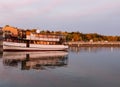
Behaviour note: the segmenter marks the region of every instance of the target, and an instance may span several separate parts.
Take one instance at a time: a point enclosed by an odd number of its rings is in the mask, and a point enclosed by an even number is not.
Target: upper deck
[[[26,40],[34,40],[47,41],[56,41],[56,42],[60,41],[60,39],[61,37],[57,35],[51,35],[39,34],[33,34],[31,33],[30,35],[26,35]]]

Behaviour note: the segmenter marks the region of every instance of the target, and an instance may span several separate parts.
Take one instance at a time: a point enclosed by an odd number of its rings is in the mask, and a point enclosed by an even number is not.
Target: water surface
[[[111,47],[107,48],[95,48],[97,47],[89,48],[91,47],[83,48],[84,47],[80,48],[73,47],[75,48],[70,48],[70,52],[61,52],[63,51],[57,52],[59,51],[49,52],[5,52],[1,54],[0,63],[0,87],[120,87],[120,48],[115,48]]]

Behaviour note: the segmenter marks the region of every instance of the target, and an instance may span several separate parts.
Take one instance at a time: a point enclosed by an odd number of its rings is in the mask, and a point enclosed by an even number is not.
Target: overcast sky
[[[108,35],[120,35],[120,0],[0,0],[0,26],[2,27],[6,25],[7,24],[15,27],[27,29],[35,28],[43,30],[52,30],[59,31],[57,30],[64,31],[79,31],[83,33],[96,33]]]

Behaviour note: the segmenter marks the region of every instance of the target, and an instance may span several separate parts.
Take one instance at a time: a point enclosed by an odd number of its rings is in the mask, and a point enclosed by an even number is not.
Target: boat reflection
[[[62,67],[67,65],[68,63],[68,53],[64,51],[46,51],[44,52],[3,52],[3,62],[4,66],[16,67],[20,67],[21,70],[29,70],[31,69],[44,70],[48,68],[54,68],[59,67],[63,66]]]

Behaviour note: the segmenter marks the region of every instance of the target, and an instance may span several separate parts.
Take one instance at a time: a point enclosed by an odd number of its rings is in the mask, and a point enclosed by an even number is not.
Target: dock
[[[120,47],[120,42],[65,42],[64,44],[69,46],[70,47]]]

